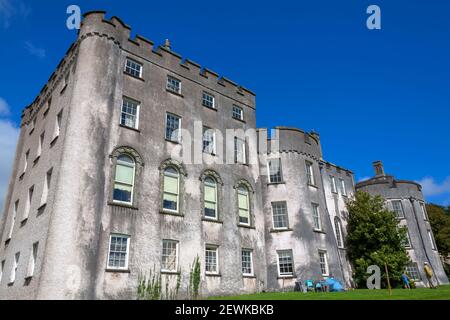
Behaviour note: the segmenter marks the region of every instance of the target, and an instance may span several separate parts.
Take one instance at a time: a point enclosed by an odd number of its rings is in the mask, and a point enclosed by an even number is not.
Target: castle
[[[358,189],[384,196],[403,224],[408,226],[410,241],[405,245],[413,262],[406,271],[420,285],[424,276],[422,267],[425,260],[433,266],[437,283],[448,283],[441,264],[427,217],[420,185],[385,175],[381,163],[376,163],[377,174],[373,179],[355,184],[352,172],[323,159],[319,134],[293,128],[279,127],[270,134],[267,129],[256,129],[255,93],[173,52],[169,43],[156,47],[153,42],[141,36],[130,39],[131,28],[116,17],[106,20],[104,11],[85,13],[79,34],[34,102],[24,110],[13,170],[0,226],[0,299],[135,299],[139,275],[156,268],[169,286],[181,279],[180,294],[186,294],[192,262],[198,256],[201,263],[201,292],[204,296],[246,293],[292,288],[297,280],[316,279],[332,275],[348,287],[352,286],[352,270],[346,255],[345,241],[347,220],[346,203]]]

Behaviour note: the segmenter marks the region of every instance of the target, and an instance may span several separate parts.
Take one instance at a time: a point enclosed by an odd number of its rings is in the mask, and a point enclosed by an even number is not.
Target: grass
[[[408,290],[402,289],[392,289],[392,296],[389,296],[388,289],[374,290],[363,289],[344,292],[326,293],[317,293],[311,292],[309,293],[293,292],[261,293],[257,294],[223,297],[214,297],[209,299],[214,300],[450,300],[450,285],[442,286],[436,289],[422,288]]]

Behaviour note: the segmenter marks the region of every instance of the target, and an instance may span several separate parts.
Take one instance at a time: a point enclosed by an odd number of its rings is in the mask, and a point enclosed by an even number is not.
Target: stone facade
[[[347,217],[345,202],[355,193],[353,173],[323,160],[319,134],[280,126],[269,139],[267,129],[256,130],[255,95],[249,90],[173,52],[169,43],[156,47],[153,42],[138,35],[130,39],[131,29],[116,16],[107,21],[102,11],[86,13],[77,41],[72,45],[34,102],[24,110],[15,161],[0,227],[1,299],[135,299],[139,275],[153,269],[161,270],[163,281],[172,287],[181,278],[180,296],[187,295],[190,268],[197,255],[202,263],[202,294],[206,296],[258,292],[264,290],[281,290],[295,286],[295,280],[317,279],[331,275],[351,286],[351,267],[346,257],[344,241]],[[132,181],[128,187],[117,177],[124,172],[123,156],[132,161]],[[203,127],[214,129],[214,148],[204,152]],[[177,119],[181,132],[181,139],[175,138],[168,129],[169,114]],[[279,159],[281,165],[278,176],[272,174],[267,161]],[[132,196],[126,201],[116,201],[125,191]],[[166,188],[174,178],[177,182],[175,191]],[[126,100],[131,102],[134,112],[124,107]],[[207,212],[206,207],[211,205],[211,196],[215,210]],[[279,216],[274,224],[274,203]],[[247,270],[243,272],[244,250]],[[280,257],[286,263],[280,271]],[[214,181],[214,196],[209,186]]]

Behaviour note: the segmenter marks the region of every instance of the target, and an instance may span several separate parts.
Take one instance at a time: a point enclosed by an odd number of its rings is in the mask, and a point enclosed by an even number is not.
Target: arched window
[[[174,167],[168,167],[164,170],[163,193],[163,210],[173,212],[179,212],[179,195],[180,175],[178,170]]]
[[[133,197],[135,177],[135,161],[132,157],[127,154],[122,153],[118,155],[116,165],[116,169],[114,181],[113,201],[115,202],[129,204],[131,205],[133,202]]]
[[[338,247],[342,248],[344,247],[342,229],[340,219],[337,217],[336,216],[334,221],[335,225],[335,230],[336,238],[338,246]]]
[[[239,185],[237,189],[238,203],[239,219],[239,223],[245,225],[250,225],[250,202],[249,189],[244,185]]]
[[[204,214],[205,218],[212,219],[216,219],[218,218],[217,213],[217,181],[213,178],[209,176],[207,176],[204,181]]]

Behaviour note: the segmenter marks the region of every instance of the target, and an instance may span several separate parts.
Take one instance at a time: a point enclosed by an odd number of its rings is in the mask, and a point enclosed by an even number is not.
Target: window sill
[[[322,234],[326,234],[326,232],[322,230],[318,229],[313,229],[313,232]]]
[[[33,133],[35,129],[34,128],[30,130],[29,135],[33,135],[31,134]]]
[[[318,189],[318,186],[317,185],[309,184],[308,185],[308,186],[313,188]]]
[[[161,209],[160,214],[165,215],[180,217],[184,217],[184,214],[182,213],[173,212],[162,210]]]
[[[6,285],[9,287],[12,287],[13,286],[15,282],[10,282]]]
[[[223,276],[219,273],[205,273],[205,276],[208,277],[220,277]]]
[[[10,238],[6,240],[4,244],[6,249],[7,246],[8,248],[9,243],[10,245],[11,239],[12,238]]]
[[[218,109],[215,107],[211,107],[204,105],[202,105],[203,107],[212,111],[214,111],[218,112]]]
[[[287,232],[291,232],[294,230],[290,228],[285,228],[287,229],[270,229],[269,232],[272,233],[278,233]]]
[[[256,276],[254,275],[244,275],[241,277],[251,279],[256,279]]]
[[[19,177],[19,181],[22,181],[25,175],[25,172],[23,172]]]
[[[267,184],[268,186],[272,185],[276,186],[277,185],[284,185],[287,183],[283,181],[280,182],[268,182]]]
[[[104,270],[106,271],[104,272],[111,273],[129,273],[127,274],[131,273],[129,269],[114,269],[108,268]]]
[[[28,218],[26,218],[22,220],[20,224],[20,226],[21,228],[25,226],[27,224],[28,220]]]
[[[252,229],[256,230],[256,228],[254,226],[242,224],[238,224],[238,227],[248,229]]]
[[[184,96],[180,93],[167,88],[166,87],[166,92],[170,93],[179,97],[184,98]]]
[[[235,120],[243,123],[246,124],[246,121],[245,120],[234,117],[231,118]]]
[[[33,166],[36,166],[40,159],[40,155],[36,157],[33,162]]]
[[[119,127],[131,130],[136,132],[138,133],[142,132],[140,130],[135,128],[131,127],[121,124],[119,124]]]
[[[123,73],[128,76],[135,79],[139,80],[143,82],[146,82],[144,81],[146,80],[141,77],[136,76],[129,73],[125,71]]]
[[[294,279],[297,277],[294,275],[287,275],[283,276],[278,276],[277,279],[279,280],[290,279]]]
[[[47,203],[45,203],[41,205],[37,210],[37,216],[38,216],[42,215],[47,205]]]
[[[50,107],[49,107],[44,111],[43,115],[44,119],[46,117],[50,109]]]
[[[67,85],[66,83],[62,89],[61,88],[60,95],[62,95],[64,93],[67,87]]]
[[[59,135],[55,137],[54,137],[52,141],[51,140],[50,144],[51,149],[56,143],[59,137]]]
[[[165,141],[168,142],[178,145],[182,144],[180,143],[182,142],[178,141],[171,140],[167,138],[165,138]]]
[[[215,219],[209,219],[204,217],[203,216],[202,221],[213,223],[219,224],[223,224],[223,221]]]
[[[161,270],[160,273],[162,275],[179,275],[182,274],[178,271],[169,271]]]
[[[112,201],[108,202],[108,205],[111,206],[121,207],[130,209],[135,210],[139,210],[138,207],[131,205],[126,204],[124,203],[120,203]]]

